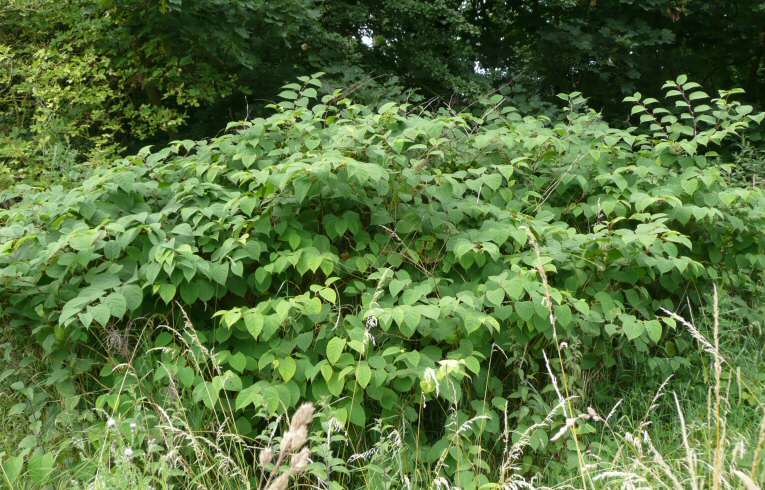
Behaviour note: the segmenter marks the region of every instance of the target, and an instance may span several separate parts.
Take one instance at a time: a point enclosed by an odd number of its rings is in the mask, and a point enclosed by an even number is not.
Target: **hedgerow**
[[[568,104],[563,120],[523,116],[498,96],[486,100],[482,114],[430,112],[394,102],[375,108],[356,104],[336,93],[318,99],[319,79],[306,77],[285,87],[272,116],[231,124],[224,136],[202,141],[178,141],[158,151],[145,150],[95,174],[74,188],[27,192],[22,202],[0,211],[0,294],[4,321],[35,339],[58,370],[62,384],[86,372],[101,386],[125,382],[116,369],[148,337],[162,352],[145,355],[144,376],[131,382],[181,390],[209,411],[232,406],[244,435],[258,434],[260,418],[293,410],[301,401],[312,401],[370,448],[376,433],[366,429],[381,420],[418,424],[418,434],[404,434],[404,451],[445,474],[467,482],[463,460],[481,461],[486,473],[495,472],[508,443],[499,436],[508,425],[519,432],[531,427],[530,449],[571,458],[587,440],[579,436],[575,445],[549,441],[564,423],[541,425],[561,396],[571,408],[592,380],[620,383],[645,370],[666,374],[688,366],[689,342],[675,334],[675,320],[662,314],[707,293],[712,283],[745,294],[760,285],[765,264],[765,196],[760,188],[736,184],[722,145],[763,117],[722,92],[714,100],[682,76],[666,85],[668,101],[679,100],[679,113],[637,93],[630,101],[646,129],[609,127],[576,93],[560,96]],[[181,348],[165,328],[144,328],[158,318],[172,329],[191,321],[218,368],[205,376],[171,353]],[[457,444],[450,426],[471,435],[471,443]],[[584,418],[569,428],[582,437],[591,429]],[[98,402],[122,410],[119,396],[108,395]]]

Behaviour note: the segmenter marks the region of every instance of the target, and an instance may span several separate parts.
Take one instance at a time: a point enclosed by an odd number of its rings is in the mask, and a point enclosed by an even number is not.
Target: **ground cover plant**
[[[635,377],[693,376],[699,365],[698,346],[710,347],[715,429],[711,472],[687,463],[692,489],[719,480],[723,463],[729,485],[763,478],[761,432],[742,429],[750,443],[734,454],[725,452],[721,427],[730,389],[723,386],[717,287],[750,323],[759,321],[764,251],[765,194],[736,163],[730,146],[764,119],[733,90],[710,95],[684,75],[664,84],[661,100],[636,94],[626,100],[634,125],[623,130],[607,124],[580,93],[560,94],[565,111],[560,119],[522,114],[499,95],[485,98],[476,112],[428,109],[396,102],[375,106],[358,104],[338,92],[324,93],[320,74],[284,86],[270,116],[232,123],[223,135],[208,140],[182,140],[123,159],[69,188],[18,191],[19,200],[0,211],[0,283],[2,318],[12,335],[33,339],[48,368],[42,402],[25,382],[10,387],[26,398],[16,415],[39,402],[35,421],[54,420],[91,403],[98,415],[83,441],[62,446],[38,436],[3,457],[3,477],[12,485],[53,483],[57,467],[78,467],[68,476],[83,485],[157,487],[260,488],[289,480],[322,488],[515,488],[567,474],[576,488],[597,488],[619,473],[618,484],[637,484],[619,451],[612,460],[626,467],[606,476],[597,468],[603,423],[620,393],[635,386]],[[284,430],[283,418],[309,401],[317,412],[301,446],[294,449],[295,422]],[[762,405],[751,385],[728,379],[757,425]],[[714,308],[714,341],[707,341],[690,315]],[[277,476],[281,455],[307,445],[311,462],[295,459]],[[647,484],[679,480],[671,470],[642,476]],[[642,457],[656,457],[639,435],[627,440]]]

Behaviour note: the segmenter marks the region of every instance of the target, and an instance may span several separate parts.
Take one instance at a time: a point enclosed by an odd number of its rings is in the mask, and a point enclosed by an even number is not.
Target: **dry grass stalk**
[[[668,316],[680,323],[686,328],[693,338],[697,340],[704,350],[710,354],[715,358],[719,357],[721,362],[725,362],[718,349],[702,335],[694,325],[690,322],[676,313],[661,306],[660,310],[664,312]]]
[[[553,301],[545,269],[542,263],[541,251],[537,240],[530,227],[526,226],[527,234],[534,250],[537,261],[536,268],[543,285],[545,305],[548,311],[549,319],[558,356],[560,367],[562,382],[565,394],[565,399],[555,387],[560,399],[565,401],[568,406],[567,419],[573,412],[573,408],[571,404],[571,399],[567,375],[563,361],[562,347],[558,337],[557,331],[556,320],[553,307]],[[580,445],[575,425],[571,430],[572,437],[576,448],[579,470],[582,483],[584,489],[588,489],[587,478],[587,472],[583,452]],[[551,375],[553,371],[549,371]]]
[[[280,450],[276,462],[271,469],[263,487],[269,490],[282,490],[286,489],[290,478],[305,471],[310,461],[310,450],[305,445],[308,439],[308,429],[314,417],[315,409],[312,403],[304,403],[293,414],[288,430],[282,438]],[[265,467],[273,457],[273,448],[264,448],[258,456],[265,474]],[[282,472],[281,469],[288,456],[290,460],[286,470]]]
[[[755,483],[754,480],[744,473],[739,470],[733,469],[732,472],[739,479],[746,490],[761,490],[760,486]]]
[[[694,490],[698,490],[698,479],[696,471],[696,457],[689,443],[688,434],[684,415],[677,396],[674,391],[673,395],[681,427],[681,433],[683,445],[685,449],[686,463],[689,474],[691,489]]]
[[[763,410],[763,417],[760,424],[760,428],[758,436],[758,440],[754,451],[751,470],[750,475],[752,479],[757,479],[759,472],[759,465],[761,457],[762,449],[765,445],[765,410]]]
[[[676,490],[683,490],[683,487],[659,451],[654,446],[647,432],[644,432],[643,439],[653,455],[654,461],[671,482]]]
[[[713,327],[714,349],[716,355],[714,355],[714,364],[715,382],[714,386],[715,402],[715,435],[716,441],[714,457],[713,474],[713,479],[712,486],[713,490],[719,490],[722,479],[723,454],[725,439],[723,436],[723,422],[721,418],[721,385],[722,359],[719,353],[719,305],[717,287],[713,284],[713,317],[714,323]]]

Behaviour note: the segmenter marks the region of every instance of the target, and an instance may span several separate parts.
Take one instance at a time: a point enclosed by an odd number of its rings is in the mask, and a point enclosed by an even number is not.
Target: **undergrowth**
[[[683,76],[664,85],[667,107],[638,93],[628,99],[642,127],[610,128],[579,94],[560,94],[566,105],[563,119],[523,116],[498,95],[484,100],[481,115],[426,110],[393,102],[375,109],[354,103],[338,92],[321,97],[318,76],[285,86],[272,117],[232,123],[227,134],[211,140],[176,142],[156,152],[147,149],[96,173],[73,188],[20,192],[0,214],[0,305],[7,338],[4,407],[8,420],[29,422],[32,436],[4,441],[3,474],[8,485],[113,488],[284,488],[289,485],[323,488],[731,488],[761,481],[762,413],[761,339],[765,193],[731,161],[730,144],[764,116],[733,99],[738,91],[720,91],[714,99]],[[668,381],[630,399],[617,400],[657,379]]]
[[[11,343],[5,343],[2,366],[2,457],[5,482],[12,488],[138,489],[181,488],[263,488],[284,440],[279,433],[287,428],[286,419],[277,417],[254,439],[240,433],[236,425],[196,411],[194,400],[169,393],[153,399],[149,394],[126,393],[133,401],[127,417],[118,415],[86,402],[60,415],[72,418],[68,424],[57,423],[54,412],[61,410],[65,399],[51,396],[41,378],[47,374],[43,366],[17,362],[36,358],[37,352],[11,352]],[[596,430],[587,458],[588,485],[583,487],[577,471],[556,471],[554,466],[529,476],[509,471],[506,480],[486,481],[480,488],[712,488],[716,476],[721,488],[758,488],[765,473],[762,460],[765,449],[765,365],[761,349],[739,331],[743,323],[722,322],[719,350],[713,348],[714,325],[704,321],[698,331],[694,361],[700,368],[696,375],[683,378],[669,377],[657,386],[649,380],[637,380],[631,391],[604,407],[590,407],[577,418],[591,420]],[[392,426],[379,419],[370,430],[380,434],[379,442],[362,452],[338,423],[319,410],[322,432],[310,436],[310,467],[318,488],[326,488],[331,469],[351,476],[352,488],[458,488],[458,483],[440,477],[436,468],[424,466],[404,470],[401,435],[418,429],[412,426]],[[504,427],[502,437],[508,439],[504,471],[520,466],[532,432]],[[715,354],[724,359],[719,379],[720,417],[715,416]],[[724,464],[715,476],[716,426],[719,421],[723,434],[719,442]],[[67,463],[63,471],[36,462],[47,454]],[[188,322],[183,332],[175,332],[181,342],[193,342],[197,334]],[[56,408],[42,413],[32,401],[41,397]],[[13,378],[29,380],[27,392],[11,386]],[[549,414],[548,422],[562,418],[561,404]],[[456,429],[453,444],[460,445],[460,430],[464,431],[469,422]],[[203,420],[203,430],[194,430],[191,419]],[[127,377],[135,369],[128,364],[122,368]],[[565,426],[551,437],[564,438]],[[35,444],[21,442],[31,435],[36,438]],[[121,396],[120,391],[108,391],[105,396]],[[459,488],[478,488],[466,481]],[[480,463],[470,469],[481,475]]]

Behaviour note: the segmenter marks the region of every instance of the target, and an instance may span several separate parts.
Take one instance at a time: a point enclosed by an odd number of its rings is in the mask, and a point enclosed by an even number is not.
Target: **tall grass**
[[[761,397],[757,408],[743,402],[740,395],[742,389],[752,389],[741,376],[741,371],[727,362],[720,348],[720,311],[717,287],[712,291],[712,341],[708,339],[693,322],[672,311],[664,310],[665,314],[679,323],[699,345],[701,350],[709,359],[707,367],[711,372],[711,383],[706,386],[706,416],[696,418],[688,425],[683,402],[676,392],[672,392],[671,404],[674,408],[676,427],[672,434],[680,439],[679,444],[665,444],[666,454],[657,449],[652,436],[648,412],[637,426],[635,432],[609,432],[612,438],[620,442],[618,451],[612,459],[598,462],[594,482],[598,487],[607,488],[728,489],[734,488],[759,489],[765,475],[760,467],[761,454],[765,448],[765,408]],[[742,419],[741,411],[751,413],[745,414],[744,420],[759,420],[759,424],[743,427],[743,432],[731,433],[731,426]],[[649,405],[649,412],[656,409],[659,399],[664,397],[668,382],[664,382]],[[734,382],[738,385],[736,391],[731,390]],[[728,383],[723,383],[723,377],[727,374]],[[764,394],[760,385],[758,396]]]
[[[372,447],[358,447],[344,427],[317,408],[316,418],[325,431],[309,434],[315,407],[303,406],[288,423],[284,417],[266,421],[261,434],[251,439],[241,435],[233,408],[225,402],[219,411],[212,411],[189,399],[170,368],[174,358],[168,348],[149,346],[140,339],[120,339],[118,352],[130,343],[129,355],[113,367],[123,378],[120,389],[107,396],[130,405],[131,409],[92,409],[100,420],[85,430],[67,432],[59,440],[58,454],[76,453],[75,464],[51,475],[46,488],[89,489],[237,489],[282,490],[288,488],[473,489],[639,489],[760,489],[765,477],[765,411],[762,404],[763,387],[758,380],[752,380],[723,353],[719,297],[716,289],[712,290],[710,335],[694,322],[673,311],[664,310],[700,346],[699,371],[708,374],[703,397],[684,397],[679,380],[668,377],[651,396],[631,395],[630,405],[644,404],[643,416],[635,420],[621,412],[627,402],[617,401],[604,416],[570,394],[562,344],[555,345],[557,357],[545,358],[547,372],[555,389],[557,401],[546,418],[524,429],[513,427],[506,412],[499,441],[500,450],[490,453],[481,443],[484,418],[479,416],[460,422],[452,416],[445,426],[450,444],[432,464],[415,458],[404,440],[422,437],[419,426],[376,421],[371,432],[377,441]],[[545,468],[534,474],[523,463],[535,430],[549,431],[551,444],[570,441],[576,453],[576,465],[566,470]],[[206,350],[188,318],[184,316],[181,327],[153,326],[168,331],[181,349],[175,353],[205,379],[220,373],[214,353]],[[159,355],[167,365],[169,388],[161,393],[140,391],[137,352]],[[460,470],[472,475],[474,482],[454,481],[445,470],[447,453],[454,447],[466,449],[479,445],[480,452],[462,463]],[[13,483],[5,478],[6,488],[37,489],[26,469]],[[585,423],[600,427],[598,436],[581,437],[580,429]],[[15,402],[0,403],[3,419]],[[759,398],[759,407],[742,393],[755,393]],[[15,437],[0,458],[7,462]],[[550,321],[554,328],[556,319],[550,307]],[[6,422],[2,430],[11,430]]]

